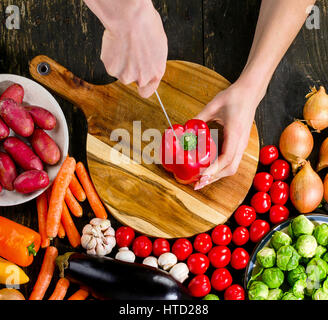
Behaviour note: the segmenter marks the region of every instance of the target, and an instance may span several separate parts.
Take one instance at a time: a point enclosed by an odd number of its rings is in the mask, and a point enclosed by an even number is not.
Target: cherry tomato
[[[201,253],[203,253],[205,254],[211,250],[212,246],[212,241],[210,235],[209,235],[206,233],[201,233],[203,234],[198,234],[195,239],[193,245],[195,250]]]
[[[152,243],[148,237],[144,236],[139,236],[134,240],[132,248],[133,251],[137,257],[141,257],[143,258],[147,257],[151,254],[152,250]]]
[[[261,164],[265,165],[269,165],[278,158],[279,154],[277,147],[273,146],[274,145],[269,145],[262,148],[261,147],[260,153],[259,160]]]
[[[243,269],[247,266],[249,259],[249,255],[247,251],[245,249],[241,248],[236,248],[233,252],[231,256],[231,265],[234,269],[238,270]]]
[[[274,180],[282,180],[282,181],[287,179],[289,175],[290,171],[290,166],[287,161],[279,159],[273,162],[270,168],[270,173],[273,177]]]
[[[283,205],[287,202],[289,195],[289,188],[288,184],[282,181],[275,181],[270,189],[270,193],[271,199],[274,204]]]
[[[172,247],[172,253],[176,255],[179,261],[182,261],[188,258],[188,257],[192,252],[193,250],[191,242],[187,239],[185,239],[181,238],[181,239],[176,240]]]
[[[118,247],[129,247],[133,241],[135,237],[135,233],[133,229],[130,227],[123,226],[117,229],[115,234],[116,240]]]
[[[232,283],[232,277],[229,271],[225,268],[217,268],[213,273],[211,279],[211,283],[214,289],[218,291],[222,291],[229,287]]]
[[[259,172],[261,173],[257,173],[254,178],[253,183],[254,188],[258,191],[267,192],[269,191],[271,187],[273,182],[273,178],[272,175],[266,172]]]
[[[188,288],[192,296],[197,297],[203,297],[207,295],[211,290],[211,284],[209,279],[206,275],[202,274],[194,277],[190,282],[188,286]]]
[[[205,254],[201,253],[194,253],[189,256],[187,262],[188,267],[191,273],[198,275],[199,274],[204,274],[207,270],[209,266],[209,259]]]
[[[229,227],[225,225],[217,225],[213,230],[211,235],[212,237],[213,242],[218,245],[228,245],[231,241],[232,235],[231,231]]]
[[[250,206],[245,205],[241,205],[236,211],[234,215],[235,221],[240,225],[246,227],[250,226],[252,223],[256,218],[256,213],[254,209]]]
[[[270,226],[269,223],[263,220],[258,219],[254,221],[250,227],[250,240],[253,242],[257,242],[261,240],[269,231],[270,230]]]
[[[266,212],[269,211],[269,210],[271,206],[271,199],[268,193],[262,192],[257,192],[251,199],[251,206],[255,209],[256,213],[257,213],[261,214]]]
[[[282,222],[288,219],[289,215],[289,211],[285,206],[279,205],[275,205],[271,207],[269,215],[270,220],[273,224],[277,224]]]
[[[164,253],[169,252],[170,252],[170,246],[169,242],[165,239],[159,238],[160,239],[156,239],[153,244],[153,254],[158,257],[159,256]]]
[[[211,249],[208,255],[210,261],[213,267],[214,266],[216,268],[221,268],[226,266],[229,264],[231,257],[231,252],[229,248],[225,246],[216,246]]]
[[[239,284],[234,284],[227,288],[224,293],[224,300],[245,300],[245,292],[242,286],[238,285]]]
[[[240,226],[235,229],[232,235],[232,240],[234,244],[238,246],[242,246],[248,242],[249,238],[249,231],[244,227]]]

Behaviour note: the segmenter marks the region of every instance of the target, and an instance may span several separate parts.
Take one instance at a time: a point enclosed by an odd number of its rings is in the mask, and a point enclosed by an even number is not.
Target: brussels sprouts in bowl
[[[274,227],[262,240],[256,247],[251,257],[245,272],[244,285],[248,293],[248,299],[253,300],[328,300],[328,215],[315,214],[300,215],[295,218],[286,221]]]

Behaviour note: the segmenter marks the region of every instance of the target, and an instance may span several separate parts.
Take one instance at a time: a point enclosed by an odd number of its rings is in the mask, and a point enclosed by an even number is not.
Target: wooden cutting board
[[[83,110],[88,123],[87,148],[87,160],[90,173],[98,193],[111,214],[122,223],[131,227],[140,232],[150,236],[168,238],[187,237],[206,231],[226,221],[245,198],[257,169],[259,150],[259,140],[256,125],[253,125],[248,146],[245,152],[237,174],[212,184],[199,191],[194,191],[192,187],[179,184],[174,179],[172,175],[164,170],[161,165],[141,162],[138,154],[151,142],[147,141],[133,144],[133,121],[141,121],[141,132],[134,131],[135,141],[150,128],[158,128],[162,133],[169,126],[155,95],[148,99],[143,99],[139,96],[135,85],[125,86],[118,81],[105,85],[93,85],[78,78],[65,68],[46,56],[37,56],[31,61],[30,72],[34,79],[51,89]],[[216,94],[231,85],[227,80],[215,72],[200,65],[182,61],[168,61],[165,75],[158,90],[172,123],[184,124],[187,120],[195,117]],[[124,147],[125,156],[115,148],[117,141],[110,137],[113,130],[119,128],[126,129],[131,137],[130,143]],[[126,150],[130,153],[130,157],[126,156]],[[222,141],[222,129],[219,141]]]

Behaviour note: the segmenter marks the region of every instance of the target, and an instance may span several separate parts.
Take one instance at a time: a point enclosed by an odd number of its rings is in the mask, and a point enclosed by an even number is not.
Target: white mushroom
[[[135,254],[131,251],[130,251],[128,247],[121,247],[115,257],[115,259],[122,261],[133,263],[135,262]]]
[[[91,220],[89,224],[85,225],[82,231],[81,243],[82,247],[86,249],[88,254],[102,256],[109,254],[115,246],[116,244],[115,234],[115,230],[111,226],[110,220],[105,219],[95,218]]]
[[[143,261],[143,264],[146,265],[156,268],[158,268],[158,262],[157,258],[153,256],[148,256],[150,257],[146,257]]]
[[[169,272],[173,278],[182,283],[188,278],[189,271],[188,266],[184,263],[181,262],[173,266]]]
[[[166,252],[166,253],[161,254],[158,259],[158,265],[164,269],[164,270],[168,270],[172,267],[177,263],[177,258],[174,254],[170,252]]]

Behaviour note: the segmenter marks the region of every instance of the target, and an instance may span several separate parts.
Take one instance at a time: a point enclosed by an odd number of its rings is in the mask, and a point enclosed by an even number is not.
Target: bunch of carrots
[[[56,237],[64,238],[65,234],[73,248],[78,247],[81,243],[81,237],[75,225],[70,213],[77,217],[83,216],[83,209],[79,203],[88,199],[90,205],[96,217],[104,219],[107,219],[107,213],[97,193],[85,167],[81,162],[76,163],[76,160],[72,157],[67,157],[63,163],[51,187],[37,198],[37,206],[39,230],[41,237],[41,248],[47,248],[38,278],[29,300],[42,300],[50,284],[55,268],[55,261],[58,255],[57,249],[50,245],[50,241]],[[69,281],[62,277],[57,283],[55,290],[49,300],[63,300],[69,287]],[[85,289],[80,289],[68,300],[85,300],[89,293]]]

